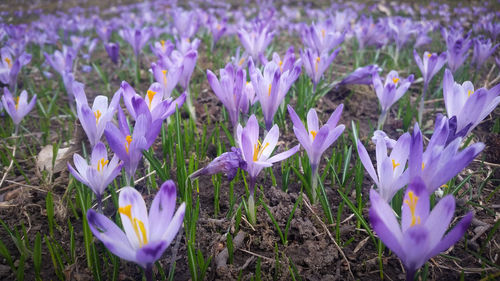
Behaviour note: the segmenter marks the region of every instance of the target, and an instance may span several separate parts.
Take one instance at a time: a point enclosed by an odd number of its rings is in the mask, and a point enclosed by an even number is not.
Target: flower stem
[[[135,85],[137,88],[140,82],[140,64],[139,57],[137,54],[136,58],[136,62],[135,75],[136,73],[135,78],[135,84],[137,85]]]
[[[316,202],[317,198],[317,194],[318,176],[318,165],[316,164],[311,164],[311,203],[313,204]]]
[[[422,124],[423,113],[424,109],[424,104],[426,92],[427,92],[428,84],[427,82],[424,82],[424,87],[422,95],[420,100],[418,114],[418,120],[417,118],[418,123]]]
[[[387,114],[387,110],[382,110],[382,111],[379,117],[378,121],[377,130],[382,130],[386,120]]]
[[[98,212],[102,214],[103,214],[102,200],[102,196],[101,194],[97,194],[96,196],[97,204]]]
[[[153,266],[152,264],[148,264],[145,269],[145,273],[146,281],[152,281],[153,279]]]
[[[187,93],[186,102],[188,109],[188,111],[192,119],[193,118],[195,122],[196,120],[196,112],[192,102],[191,96],[189,91],[187,88]]]

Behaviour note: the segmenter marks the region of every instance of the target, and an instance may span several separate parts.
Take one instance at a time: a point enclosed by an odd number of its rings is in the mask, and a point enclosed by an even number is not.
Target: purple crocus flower
[[[62,76],[68,73],[72,72],[73,62],[76,57],[76,53],[74,49],[70,47],[64,45],[62,51],[57,50],[51,55],[44,53],[47,63]]]
[[[242,45],[245,49],[247,54],[253,58],[257,60],[260,56],[266,49],[269,44],[272,40],[275,32],[269,30],[269,25],[258,26],[256,23],[251,30],[243,29],[238,30],[238,36]]]
[[[375,24],[371,16],[369,17],[362,15],[360,19],[354,28],[354,33],[356,37],[358,44],[359,49],[363,50],[367,47],[373,45],[379,48],[383,46],[387,43],[388,39],[384,29],[383,25],[379,23]]]
[[[0,52],[1,57],[0,70],[0,81],[4,84],[8,84],[11,90],[14,90],[17,83],[17,78],[20,71],[23,66],[27,64],[31,61],[31,55],[25,52],[24,52],[16,59],[13,58],[13,51],[8,47],[3,47]]]
[[[212,34],[212,49],[221,37],[226,33],[227,27],[227,18],[225,18],[221,21],[218,21],[214,18],[211,22],[209,26]]]
[[[315,89],[320,80],[324,73],[328,68],[331,64],[341,49],[339,48],[330,54],[327,52],[320,53],[316,53],[313,49],[306,49],[305,51],[301,51],[301,58],[304,63],[304,67],[308,76],[311,78],[314,85],[314,89]]]
[[[73,86],[73,92],[76,98],[77,112],[78,117],[92,147],[96,145],[100,140],[101,138],[107,123],[112,120],[116,111],[119,106],[119,102],[121,97],[121,92],[120,90],[116,92],[108,106],[108,97],[101,95],[96,96],[91,109],[88,104],[86,94],[85,95],[83,84],[74,81]]]
[[[231,151],[225,152],[213,160],[205,167],[196,171],[189,176],[190,179],[193,180],[200,177],[200,176],[217,174],[218,173],[223,173],[227,175],[228,181],[231,181],[236,175],[238,168],[246,169],[246,163],[243,159],[241,151],[239,148],[232,147]]]
[[[500,44],[500,43],[493,46],[492,47],[492,43],[490,39],[486,39],[482,37],[478,37],[473,39],[474,48],[473,53],[472,60],[472,64],[475,64],[476,68],[476,69],[480,69],[486,61],[495,51]]]
[[[421,122],[423,116],[425,96],[428,89],[428,85],[434,76],[443,66],[446,62],[447,55],[445,51],[439,55],[435,53],[430,53],[426,51],[424,52],[423,59],[420,58],[416,50],[414,48],[414,58],[422,74],[424,82],[424,88],[421,97],[419,106],[418,117],[419,122]]]
[[[446,62],[447,54],[444,52],[439,55],[435,53],[430,53],[425,50],[422,60],[419,56],[416,50],[414,50],[414,57],[415,61],[421,72],[424,80],[424,85],[428,85],[434,76],[443,66]]]
[[[430,195],[424,183],[420,178],[416,178],[409,186],[403,200],[401,222],[399,222],[387,201],[374,190],[370,190],[370,197],[371,207],[369,213],[371,225],[384,244],[400,258],[405,268],[408,281],[412,281],[417,270],[429,259],[446,250],[461,238],[470,224],[473,216],[472,212],[467,213],[464,218],[459,221],[456,226],[445,235],[455,210],[455,201],[452,195],[444,196],[430,212]]]
[[[154,42],[153,46],[152,44],[151,47],[151,51],[159,58],[161,58],[163,56],[170,56],[175,47],[173,43],[171,41],[167,40],[168,41],[162,40],[158,41],[160,42]]]
[[[260,102],[267,130],[270,130],[273,124],[274,116],[279,106],[283,100],[291,86],[298,77],[301,71],[301,61],[299,60],[295,63],[293,69],[287,71],[282,74],[278,65],[272,61],[269,62],[265,65],[263,75],[260,70],[255,68],[252,60],[249,61],[249,70],[254,90]]]
[[[97,213],[90,208],[87,212],[87,219],[90,228],[93,233],[112,253],[125,260],[135,262],[146,270],[146,278],[148,281],[152,280],[152,269],[153,265],[161,256],[176,236],[183,223],[185,211],[185,203],[181,203],[174,215],[176,200],[176,185],[170,180],[162,184],[160,189],[155,197],[148,213],[145,202],[140,193],[132,187],[124,187],[119,195],[119,211],[124,231],[119,228],[116,224],[105,216]]]
[[[107,187],[116,177],[120,172],[123,163],[119,163],[118,158],[114,155],[109,162],[106,147],[102,142],[98,142],[93,148],[90,160],[90,166],[85,159],[78,154],[73,154],[73,160],[76,170],[68,161],[67,165],[70,172],[76,179],[91,189],[96,195],[99,206],[100,207],[102,195]]]
[[[366,149],[359,139],[357,142],[357,150],[361,161],[365,169],[377,187],[378,191],[381,195],[385,202],[391,202],[393,197],[399,189],[408,184],[409,178],[409,174],[405,167],[408,159],[411,137],[409,133],[402,134],[397,141],[389,140],[386,138],[386,134],[382,131],[375,131],[373,141],[376,145],[376,152],[377,172],[376,172]],[[388,156],[388,148],[392,149],[390,154]]]
[[[498,84],[489,90],[482,88],[475,90],[473,85],[470,81],[466,81],[461,85],[455,82],[452,74],[450,70],[446,68],[443,80],[443,95],[447,114],[449,118],[456,116],[457,122],[457,126],[456,130],[460,131],[470,124],[471,124],[467,131],[467,135],[473,129],[488,115],[495,109],[500,102],[500,84]]]
[[[136,58],[138,58],[141,51],[144,46],[150,38],[152,34],[152,31],[150,27],[146,27],[142,28],[126,28],[122,29],[119,33],[122,38],[131,45]]]
[[[370,85],[373,83],[372,76],[375,73],[379,73],[382,69],[375,64],[374,65],[370,65],[362,67],[360,67],[355,70],[341,81],[339,84],[341,85],[358,84]]]
[[[287,51],[282,60],[280,57],[277,53],[273,53],[272,60],[273,61],[279,66],[282,73],[293,68],[294,64],[296,60],[294,52],[294,48],[292,45]],[[268,61],[262,54],[261,58],[261,62],[262,61],[264,65],[268,63]]]
[[[151,69],[156,82],[161,84],[163,89],[162,90],[163,99],[167,99],[171,97],[171,93],[176,87],[183,72],[184,67],[182,64],[181,66],[173,65],[168,69],[161,64],[151,63]]]
[[[441,30],[442,35],[446,42],[447,46],[447,63],[449,67],[453,73],[457,71],[463,64],[469,55],[468,51],[472,45],[472,41],[468,33],[464,38],[459,30],[452,30],[448,31],[447,29],[443,28]]]
[[[220,69],[220,82],[212,71],[207,70],[207,79],[212,89],[216,95],[223,104],[228,112],[233,128],[236,129],[239,121],[239,113],[241,109],[241,106],[245,101],[248,105],[248,99],[243,96],[243,87],[246,77],[246,72],[241,68],[237,68],[232,65],[232,63],[228,63],[224,69]]]
[[[414,24],[410,18],[396,17],[394,18],[388,18],[387,25],[392,34],[392,36],[396,43],[397,52],[407,43],[410,38],[410,36],[417,32],[416,28],[415,30]]]
[[[418,177],[424,180],[429,193],[433,192],[452,178],[465,168],[484,148],[484,143],[475,143],[460,151],[459,150],[462,139],[460,136],[449,143],[449,125],[446,119],[443,118],[436,123],[434,132],[424,153],[423,151],[423,137],[418,125],[419,124],[415,124],[410,146],[410,153],[408,166],[410,181]]]
[[[131,117],[135,119],[142,114],[147,114],[153,123],[161,122],[174,113],[177,108],[182,106],[186,99],[186,93],[184,93],[174,100],[171,97],[166,99],[163,98],[163,86],[159,83],[153,83],[148,90],[144,98],[137,94],[133,88],[124,80],[121,85],[121,89],[125,105]]]
[[[259,141],[259,125],[255,115],[251,115],[244,129],[240,124],[238,124],[236,137],[238,145],[242,152],[243,159],[246,163],[246,170],[249,174],[250,180],[249,188],[252,195],[253,196],[256,181],[258,175],[263,168],[271,167],[273,163],[286,159],[296,153],[299,150],[300,144],[284,152],[271,156],[277,144],[279,136],[279,129],[277,125],[274,125],[269,131],[262,142]]]
[[[137,117],[133,132],[133,134],[131,133],[123,112],[120,107],[118,111],[119,121],[119,130],[112,122],[108,122],[104,133],[110,147],[113,151],[123,163],[127,176],[126,180],[128,181],[134,176],[140,160],[142,159],[142,151],[148,149],[150,145],[147,145],[153,143],[159,129],[152,127],[152,122],[145,113]],[[161,129],[161,122],[159,126]]]
[[[343,108],[343,104],[340,104],[331,115],[326,123],[320,128],[317,114],[315,109],[310,109],[307,115],[307,130],[306,128],[294,110],[289,104],[287,108],[293,124],[293,129],[296,136],[300,143],[307,152],[313,173],[317,171],[322,155],[326,149],[332,145],[343,132],[346,126],[337,124],[340,119]]]
[[[316,53],[321,54],[325,52],[328,53],[342,43],[344,40],[345,33],[341,32],[335,31],[331,21],[329,20],[317,24],[313,23],[310,27],[304,26],[302,30],[302,40],[305,46],[314,50]]]
[[[120,48],[118,41],[117,43],[110,42],[104,44],[105,49],[109,57],[114,64],[118,64],[119,60],[119,56]]]
[[[382,111],[378,123],[378,129],[382,129],[384,123],[388,112],[389,108],[403,96],[406,92],[410,86],[414,79],[413,74],[404,79],[400,77],[397,71],[393,70],[388,73],[384,84],[382,84],[381,78],[377,72],[374,72],[372,78],[373,84],[375,91],[380,103]]]
[[[189,90],[188,88],[190,79],[196,65],[198,54],[196,50],[190,50],[184,55],[178,51],[174,50],[169,58],[164,58],[164,64],[169,70],[173,67],[180,68],[182,65],[182,72],[179,79],[179,83],[182,88],[187,91]]]
[[[36,93],[28,104],[28,95],[26,91],[27,90],[23,90],[18,97],[14,97],[9,90],[5,86],[4,90],[4,94],[1,99],[3,107],[7,113],[11,118],[16,128],[15,134],[17,134],[18,127],[24,117],[34,108],[36,101]]]

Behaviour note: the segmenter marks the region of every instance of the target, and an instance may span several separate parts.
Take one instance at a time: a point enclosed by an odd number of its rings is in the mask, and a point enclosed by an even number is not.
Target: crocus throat
[[[467,93],[469,98],[471,95],[472,93],[473,95],[473,91],[472,90],[468,90]]]
[[[163,78],[165,89],[167,85],[167,70],[162,70],[163,76]]]
[[[310,132],[313,138],[313,140],[314,140],[317,134],[317,132],[313,130],[310,131]]]
[[[257,144],[254,145],[254,149],[253,160],[255,162],[259,159],[262,154],[262,152],[267,148],[265,147],[269,146],[269,142],[267,142],[263,147],[260,141],[257,141]]]
[[[393,83],[396,84],[398,83],[399,79],[400,78],[395,77],[393,78],[392,79]]]
[[[320,57],[317,57],[315,61],[315,72],[318,72],[318,66],[320,61]]]
[[[147,244],[148,243],[147,234],[147,232],[144,223],[140,220],[132,216],[132,211],[131,213],[132,205],[130,204],[119,208],[119,213],[125,215],[129,219],[141,247]]]
[[[324,38],[325,38],[326,31],[324,30],[326,29],[322,29],[321,31],[323,39]]]
[[[109,160],[104,160],[106,159],[102,158],[98,161],[97,165],[97,169],[100,173],[104,168],[109,162]]]
[[[399,165],[400,167],[400,163],[397,163],[393,158],[392,160],[393,172]]]
[[[422,163],[422,169],[423,171],[425,167],[425,163]]]
[[[148,99],[149,101],[148,106],[150,110],[151,108],[152,101],[154,97],[154,96],[158,93],[151,90],[148,90],[147,93]]]
[[[8,65],[9,69],[13,68],[12,67],[12,62],[10,58],[6,58],[4,59],[5,61]]]
[[[19,106],[20,97],[18,97],[20,96],[16,97],[16,100],[15,109],[18,110]]]
[[[125,148],[128,155],[129,151],[130,145],[132,141],[132,137],[129,135],[127,135],[126,137],[126,141]]]
[[[272,84],[269,84],[268,93],[269,98],[271,94]]]
[[[96,110],[94,113],[94,115],[96,119],[96,124],[98,123],[101,116],[102,116],[102,112],[101,114],[100,110]]]
[[[411,190],[408,194],[408,199],[404,201],[405,205],[406,203],[410,209],[412,220],[410,226],[410,227],[416,225],[414,224],[419,224],[421,223],[421,219],[420,216],[415,216],[415,211],[419,197],[414,194]]]

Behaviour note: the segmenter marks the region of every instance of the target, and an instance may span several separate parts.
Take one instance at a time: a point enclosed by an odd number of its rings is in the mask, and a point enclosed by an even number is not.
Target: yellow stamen
[[[431,53],[428,53],[427,57],[428,56],[429,59],[432,55]]]
[[[313,140],[314,140],[317,134],[317,132],[313,130],[310,131],[310,132],[313,138]]]
[[[320,57],[318,57],[316,58],[315,67],[315,72],[318,72],[318,66],[320,61]]]
[[[96,124],[97,124],[99,120],[102,115],[100,111],[101,110],[96,110],[94,113],[94,115],[96,119]]]
[[[101,160],[99,160],[97,165],[97,169],[99,172],[105,168],[103,167],[109,163],[109,160],[104,160],[104,158],[101,158]]]
[[[272,84],[269,84],[268,94],[269,98],[271,94]]]
[[[167,84],[167,70],[162,70],[164,83],[164,87],[166,88]]]
[[[127,144],[126,142],[125,147],[127,154],[129,153],[129,148],[132,141],[132,137],[129,135],[126,136],[126,140]]]
[[[246,81],[246,85],[249,85],[250,82],[248,81]]]
[[[239,66],[243,66],[241,65],[245,62],[245,58],[241,58],[238,64]]]
[[[447,188],[450,187],[446,184],[444,184],[439,187],[443,188]]]
[[[323,39],[324,37],[325,39],[325,33],[326,33],[325,29],[322,29],[321,31]]]
[[[12,68],[12,63],[11,59],[7,58],[4,59],[5,61],[8,65],[9,69]]]
[[[263,147],[262,145],[259,140],[258,142],[257,140],[257,144],[254,145],[254,149],[253,160],[254,162],[258,160],[262,154],[263,151],[269,146],[269,142],[267,142]]]
[[[189,44],[190,42],[190,38],[187,38],[186,40]]]
[[[400,163],[397,163],[393,158],[392,160],[393,172],[399,165],[400,167]]]
[[[396,77],[393,77],[392,79],[394,84],[397,84],[400,79]]]
[[[17,99],[16,100],[15,109],[18,110],[20,98],[19,96],[15,98]]]
[[[467,93],[469,98],[471,95],[472,93],[473,95],[473,91],[472,90],[468,90]]]
[[[119,213],[125,215],[130,221],[132,225],[134,231],[138,239],[140,246],[141,247],[147,244],[148,242],[146,229],[143,222],[140,220],[132,216],[131,210],[132,206],[131,204],[119,208]]]
[[[154,97],[154,96],[158,93],[151,90],[148,90],[147,93],[148,98],[149,102],[148,106],[149,108],[150,110],[151,108],[152,101]]]
[[[404,203],[407,204],[410,209],[412,220],[410,226],[410,227],[416,225],[414,224],[419,224],[421,223],[421,219],[420,216],[415,216],[415,211],[419,197],[414,194],[411,190],[408,194],[409,200],[405,200]]]
[[[425,167],[425,163],[422,163],[422,169],[423,171]]]
[[[282,65],[283,63],[280,59],[279,64],[280,70],[282,73],[283,70]]]
[[[163,50],[165,50],[165,42],[166,41],[162,40],[160,42]]]
[[[221,25],[219,24],[217,24],[216,28],[219,32],[221,29]]]

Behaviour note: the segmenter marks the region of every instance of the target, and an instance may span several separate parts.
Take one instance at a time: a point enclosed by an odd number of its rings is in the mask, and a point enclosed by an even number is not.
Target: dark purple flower
[[[482,37],[478,37],[473,39],[474,49],[473,51],[472,64],[475,64],[476,68],[476,69],[480,69],[486,61],[495,51],[500,44],[500,43],[493,46],[492,47],[492,43],[490,39],[486,39]]]
[[[376,65],[370,65],[362,67],[359,67],[346,77],[339,83],[340,85],[359,84],[369,85],[373,83],[372,80],[372,75],[381,71],[383,70],[375,64]]]
[[[109,57],[114,64],[118,64],[120,56],[119,57],[120,47],[118,42],[116,43],[111,42],[109,43],[105,43],[104,46],[107,53]]]
[[[219,156],[213,160],[205,167],[196,171],[189,176],[190,179],[193,180],[202,176],[207,175],[211,175],[219,173],[223,173],[226,174],[228,181],[231,181],[236,175],[238,168],[245,170],[247,165],[242,156],[240,148],[231,147],[231,151],[223,153]]]

